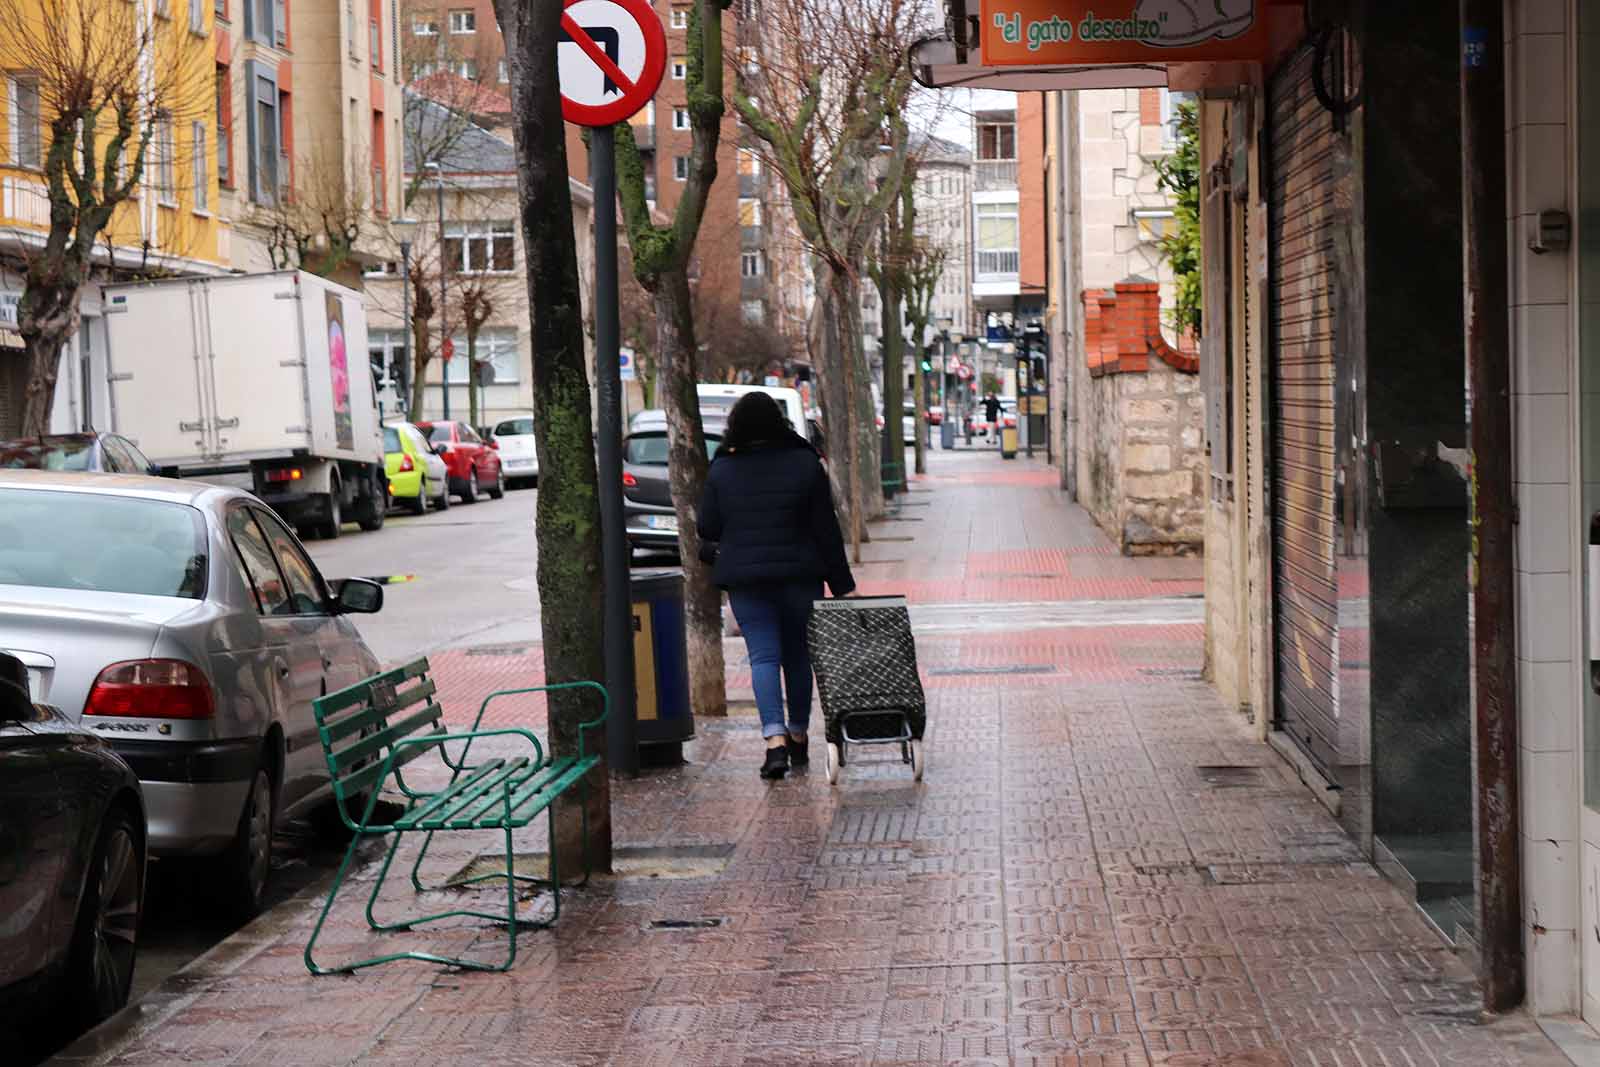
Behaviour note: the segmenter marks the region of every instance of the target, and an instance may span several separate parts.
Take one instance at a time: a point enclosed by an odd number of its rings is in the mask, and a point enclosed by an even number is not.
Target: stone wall
[[[1169,346],[1160,329],[1159,290],[1157,284],[1133,278],[1108,290],[1087,290],[1084,294],[1087,375],[1080,394],[1085,442],[1080,458],[1080,500],[1127,554],[1184,554],[1200,552],[1204,543],[1204,411],[1196,354]]]

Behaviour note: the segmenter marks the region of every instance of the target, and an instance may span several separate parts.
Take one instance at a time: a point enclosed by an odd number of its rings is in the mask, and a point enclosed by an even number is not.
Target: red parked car
[[[491,498],[500,499],[505,493],[505,477],[498,451],[492,443],[487,443],[467,424],[458,421],[417,423],[446,464],[449,493],[459,496],[463,504],[475,503],[480,493],[486,491]]]

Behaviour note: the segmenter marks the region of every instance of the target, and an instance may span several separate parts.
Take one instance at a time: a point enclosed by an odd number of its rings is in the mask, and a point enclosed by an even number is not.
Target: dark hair
[[[719,451],[736,451],[758,443],[775,443],[794,435],[786,414],[776,400],[767,392],[756,391],[744,394],[731,408]]]

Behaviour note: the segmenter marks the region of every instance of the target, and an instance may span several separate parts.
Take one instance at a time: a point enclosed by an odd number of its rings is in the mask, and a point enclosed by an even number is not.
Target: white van
[[[724,418],[741,396],[754,392],[763,392],[772,396],[784,411],[793,429],[802,436],[807,436],[807,422],[800,393],[794,388],[745,385],[703,384],[696,385],[702,413],[720,411]]]

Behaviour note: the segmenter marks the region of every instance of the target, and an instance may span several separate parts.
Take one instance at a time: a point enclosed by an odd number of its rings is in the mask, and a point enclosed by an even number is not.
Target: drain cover
[[[647,928],[651,930],[666,930],[664,931],[703,929],[720,927],[724,923],[724,919],[719,917],[702,917],[683,919],[660,919],[651,921]]]
[[[470,647],[464,651],[467,656],[514,656],[525,655],[528,651],[528,646],[506,645],[487,645],[483,646]]]
[[[1203,783],[1214,788],[1231,788],[1258,785],[1262,784],[1261,768],[1247,765],[1212,765],[1196,767],[1196,771]]]
[[[950,667],[929,669],[928,673],[932,676],[1006,675],[1051,674],[1058,671],[1057,666],[1045,664],[1018,664],[981,667]]]

